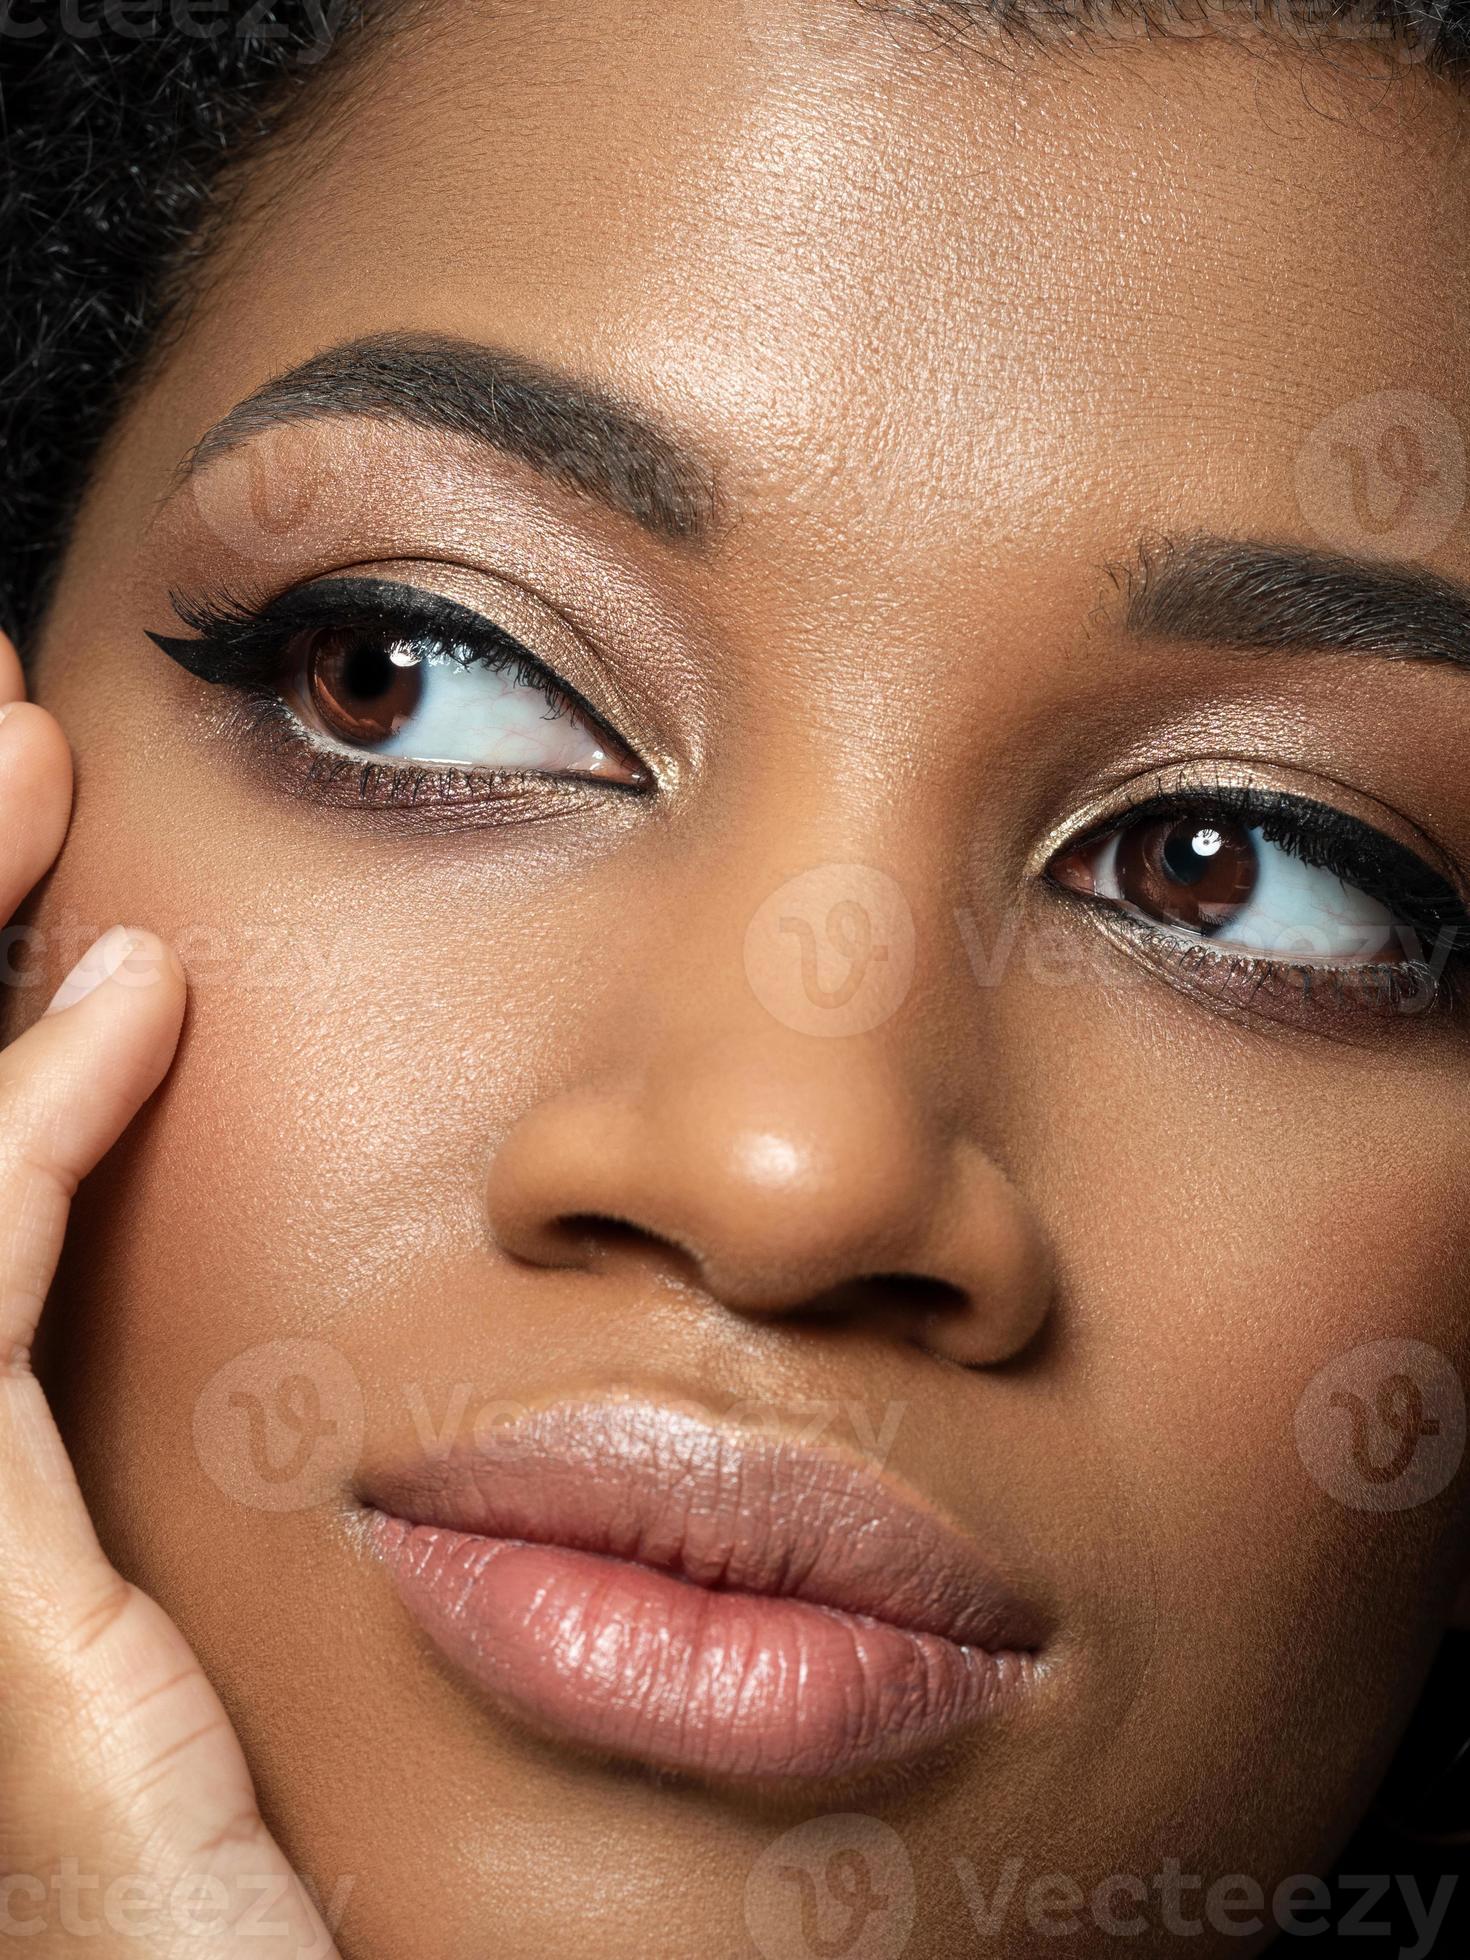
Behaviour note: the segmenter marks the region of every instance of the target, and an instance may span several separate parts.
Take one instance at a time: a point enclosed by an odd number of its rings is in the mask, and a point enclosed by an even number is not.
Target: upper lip
[[[408,1523],[490,1538],[561,1546],[648,1565],[708,1588],[793,1599],[994,1652],[1035,1652],[1045,1636],[1041,1615],[984,1561],[973,1541],[887,1477],[838,1453],[656,1402],[617,1400],[547,1404],[468,1447],[367,1477],[358,1492],[369,1507]]]

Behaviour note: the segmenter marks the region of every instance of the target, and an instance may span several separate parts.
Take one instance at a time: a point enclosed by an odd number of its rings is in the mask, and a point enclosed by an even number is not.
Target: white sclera
[[[482,768],[591,773],[605,773],[615,766],[598,731],[573,709],[554,710],[542,688],[518,681],[514,674],[480,663],[466,664],[442,654],[416,663],[424,685],[420,703],[389,737],[371,747],[373,756]]]

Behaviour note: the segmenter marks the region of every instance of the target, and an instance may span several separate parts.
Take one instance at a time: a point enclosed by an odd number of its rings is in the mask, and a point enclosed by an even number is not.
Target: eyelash
[[[1084,897],[1058,885],[1070,900],[1101,910],[1187,984],[1223,1003],[1270,1011],[1273,1006],[1355,1014],[1453,1009],[1461,998],[1460,969],[1470,951],[1470,911],[1449,884],[1409,849],[1329,805],[1258,786],[1223,781],[1194,788],[1148,793],[1065,844],[1052,860],[1103,845],[1109,838],[1143,821],[1227,817],[1261,832],[1263,838],[1384,905],[1398,923],[1434,955],[1385,964],[1289,961],[1185,939],[1177,932],[1131,914],[1109,899]]]
[[[480,802],[513,797],[516,793],[587,789],[644,795],[652,780],[628,784],[615,779],[401,760],[386,762],[338,749],[304,725],[282,694],[284,655],[297,634],[323,628],[369,627],[427,646],[431,658],[451,659],[466,667],[483,665],[543,694],[552,717],[574,712],[637,760],[631,745],[581,695],[504,628],[448,597],[392,581],[341,577],[297,589],[259,609],[226,594],[193,598],[170,594],[174,613],[197,638],[147,635],[169,658],[206,683],[227,688],[242,698],[252,729],[272,731],[304,767],[303,791],[318,794],[350,784],[354,803],[407,806],[431,796],[442,802]]]

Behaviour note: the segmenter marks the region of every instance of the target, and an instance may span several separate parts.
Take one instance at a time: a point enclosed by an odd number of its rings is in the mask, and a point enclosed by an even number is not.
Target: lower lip
[[[442,1653],[481,1688],[537,1726],[590,1748],[697,1775],[762,1781],[817,1780],[857,1774],[928,1752],[973,1726],[1019,1685],[1028,1657],[989,1651],[791,1598],[716,1591],[644,1565],[561,1546],[489,1538],[380,1516],[374,1529],[405,1605]]]

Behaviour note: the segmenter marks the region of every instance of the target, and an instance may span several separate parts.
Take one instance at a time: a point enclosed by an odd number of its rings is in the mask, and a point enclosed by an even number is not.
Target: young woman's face
[[[1467,392],[1467,185],[1455,109],[1419,74],[1201,41],[984,60],[855,7],[448,4],[372,60],[250,188],[202,306],[116,434],[69,553],[34,678],[76,745],[79,790],[71,841],[34,914],[35,1003],[89,934],[120,918],[172,937],[193,977],[181,1057],[140,1131],[85,1192],[61,1292],[61,1411],[108,1549],[182,1623],[238,1722],[272,1828],[327,1897],[349,1878],[343,1949],[356,1955],[806,1953],[871,1915],[869,1951],[926,1953],[966,1951],[1013,1858],[1023,1862],[997,1950],[1055,1951],[1022,1906],[1031,1879],[1061,1873],[1167,1948],[1166,1873],[1277,1878],[1322,1863],[1362,1811],[1407,1716],[1461,1575],[1464,1492],[1449,1380],[1466,1359],[1468,1031],[1406,959],[1470,882],[1462,672],[1418,650],[1395,565],[1470,578],[1457,417]],[[822,1603],[763,1607],[570,1551],[478,1577],[441,1540],[400,1588],[375,1511],[499,1532],[662,1556],[643,1505],[671,1507],[671,1465],[688,1467],[694,1526],[733,1476],[734,1581],[765,1558]],[[966,1661],[930,1583],[938,1556],[904,1513],[875,1532],[868,1477],[953,1524],[1011,1600]],[[198,606],[255,609],[286,594],[296,609],[246,701],[153,643],[197,639]],[[340,347],[326,368],[185,455],[261,384]],[[714,1630],[692,1675],[667,1632],[697,1607]],[[508,633],[585,705],[500,661]]]

